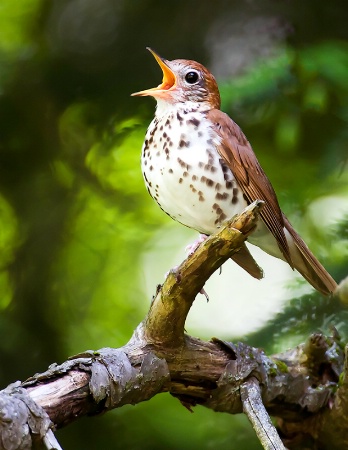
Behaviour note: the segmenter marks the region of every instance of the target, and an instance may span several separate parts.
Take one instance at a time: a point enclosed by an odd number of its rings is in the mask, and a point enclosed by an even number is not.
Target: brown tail
[[[252,276],[257,279],[262,279],[264,275],[262,269],[256,262],[250,253],[248,249],[244,243],[240,250],[231,257],[231,259],[246,271]]]
[[[330,295],[337,289],[337,284],[335,281],[311,252],[303,240],[296,232],[286,217],[283,214],[284,224],[286,229],[293,239],[293,245],[289,244],[292,261],[295,269],[318,291],[325,295]]]

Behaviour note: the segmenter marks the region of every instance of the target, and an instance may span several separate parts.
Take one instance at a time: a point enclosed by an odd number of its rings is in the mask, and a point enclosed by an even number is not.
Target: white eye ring
[[[191,84],[191,85],[196,84],[199,80],[199,73],[195,70],[189,70],[185,75],[185,79],[186,83]]]

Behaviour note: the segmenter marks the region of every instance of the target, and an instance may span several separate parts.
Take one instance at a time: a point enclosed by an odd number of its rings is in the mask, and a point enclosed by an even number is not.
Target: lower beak
[[[163,78],[162,83],[158,86],[154,88],[148,89],[131,94],[133,96],[149,96],[160,97],[176,85],[176,79],[175,75],[169,67],[166,59],[160,57],[155,51],[148,47],[147,48],[152,54],[161,68],[163,73]]]

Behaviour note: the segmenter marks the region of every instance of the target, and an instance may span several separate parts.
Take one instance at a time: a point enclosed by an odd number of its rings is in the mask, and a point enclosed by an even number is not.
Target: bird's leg
[[[185,250],[188,254],[189,255],[193,254],[200,244],[206,240],[208,236],[204,234],[200,234],[198,238],[192,243],[186,246]]]
[[[205,296],[206,300],[207,300],[208,303],[209,301],[209,297],[207,293],[204,288],[202,288],[199,293]]]

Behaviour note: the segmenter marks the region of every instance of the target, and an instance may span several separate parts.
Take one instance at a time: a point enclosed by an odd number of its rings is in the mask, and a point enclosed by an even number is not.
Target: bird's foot
[[[178,267],[180,266],[178,265],[175,266],[165,273],[165,274],[164,278],[166,279],[170,273],[174,273],[172,274],[176,275]]]
[[[199,293],[205,296],[206,300],[207,300],[208,303],[209,301],[209,297],[207,293],[204,288],[202,288]]]
[[[200,234],[198,238],[192,243],[186,246],[185,250],[188,254],[189,255],[193,254],[200,244],[206,240],[208,236],[204,234]]]

